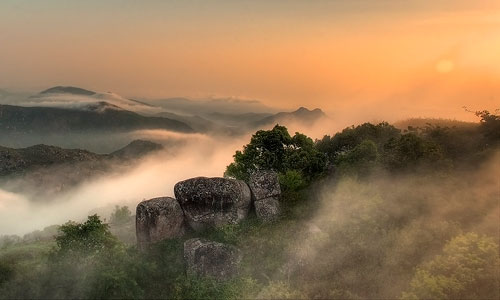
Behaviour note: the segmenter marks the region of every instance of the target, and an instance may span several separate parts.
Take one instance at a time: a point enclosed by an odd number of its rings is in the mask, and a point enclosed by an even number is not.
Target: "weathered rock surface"
[[[188,239],[184,244],[184,256],[187,266],[187,273],[199,276],[210,276],[218,280],[224,280],[229,279],[238,274],[238,269],[242,258],[241,253],[238,249],[232,246],[199,238]]]
[[[176,199],[169,197],[161,197],[144,201],[138,204],[136,212],[136,231],[138,248],[142,250],[146,249],[151,244],[166,239],[178,237],[182,236],[185,232],[184,214],[179,204]]]
[[[250,177],[249,186],[255,200],[259,200],[272,197],[280,197],[281,193],[278,176],[276,172],[268,170],[255,171]]]
[[[278,174],[273,171],[264,170],[255,172],[250,176],[249,185],[254,201],[254,205],[257,217],[264,222],[271,222],[277,219],[281,213],[279,199],[281,195],[281,187],[280,189]]]
[[[198,231],[210,227],[215,227],[228,224],[237,224],[247,216],[251,205],[251,195],[249,187],[243,181],[223,178],[216,178],[198,177],[182,181],[177,183],[174,188],[175,195],[185,213],[186,219],[189,224],[193,229]]]
[[[281,212],[280,208],[280,204],[277,197],[270,197],[260,200],[254,201],[254,205],[257,217],[264,222],[271,222],[277,220]]]

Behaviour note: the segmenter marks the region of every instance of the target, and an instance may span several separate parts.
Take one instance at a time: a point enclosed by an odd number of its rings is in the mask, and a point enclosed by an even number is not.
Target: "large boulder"
[[[182,236],[185,232],[184,214],[178,202],[174,198],[168,197],[161,197],[144,201],[138,204],[136,211],[136,232],[138,248],[142,250],[146,249],[151,243],[157,242],[165,239],[174,238]]]
[[[203,230],[209,227],[216,227],[228,224],[237,224],[247,216],[251,205],[251,195],[249,187],[243,181],[223,178],[216,178],[198,177],[179,182],[175,185],[174,190],[175,195],[185,213],[186,219],[190,226],[195,230]]]
[[[280,214],[281,214],[281,210],[279,201],[277,197],[270,197],[263,199],[254,201],[254,205],[256,214],[259,219],[264,222],[272,222],[278,219]]]
[[[259,200],[272,197],[278,197],[281,195],[281,191],[278,176],[276,172],[269,170],[260,170],[252,173],[250,177],[249,184],[254,200]]]
[[[255,211],[258,218],[264,222],[271,222],[276,220],[279,216],[281,212],[279,199],[281,195],[281,188],[280,188],[278,175],[276,172],[267,170],[260,170],[251,174],[249,182],[249,186],[251,190],[254,202]]]
[[[219,280],[224,280],[229,279],[238,274],[238,269],[242,258],[241,253],[238,249],[232,246],[216,242],[198,238],[196,238],[187,240],[184,244],[184,257],[187,267],[187,273],[198,276],[209,276]]]

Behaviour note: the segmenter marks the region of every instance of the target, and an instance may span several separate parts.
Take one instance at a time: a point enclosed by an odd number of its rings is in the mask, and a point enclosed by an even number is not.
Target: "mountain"
[[[164,148],[162,145],[150,141],[140,140],[135,140],[126,146],[118,150],[111,153],[110,155],[112,158],[127,159],[133,159],[138,158],[148,153],[158,151]]]
[[[163,149],[162,145],[147,141],[136,140],[122,148],[109,154],[97,154],[89,151],[77,149],[67,149],[42,144],[20,149],[9,148],[0,146],[0,182],[3,188],[10,191],[33,195],[37,199],[64,191],[94,177],[129,167],[135,160],[153,152]]]
[[[243,113],[232,114],[226,113],[214,112],[206,115],[205,117],[210,120],[219,122],[223,123],[227,125],[236,126],[247,125],[253,122],[256,122],[265,118],[272,116],[274,114],[268,113],[253,113],[255,112]]]
[[[275,112],[275,109],[267,106],[256,100],[245,100],[233,98],[220,98],[198,99],[191,99],[179,97],[180,98],[172,98],[152,100],[141,100],[144,102],[157,107],[161,107],[164,111],[168,111],[173,113],[185,115],[197,115],[203,117],[207,117],[208,114],[216,112],[216,113],[231,114],[240,114],[246,112],[266,113]]]
[[[89,105],[94,105],[98,103],[106,102],[112,106],[144,115],[152,115],[163,110],[159,107],[156,107],[150,104],[140,101],[132,99],[128,99],[112,92],[98,92],[72,86],[56,86],[43,91],[37,94],[29,96],[24,99],[18,99],[17,101],[8,103],[4,102],[4,104],[7,104],[23,106],[35,106],[44,107],[67,108],[83,110],[88,109]]]
[[[73,149],[63,149],[55,146],[39,145],[29,147],[20,149],[9,148],[0,146],[0,176],[14,175],[23,173],[30,169],[40,167],[46,167],[59,164],[95,161],[101,159],[101,156],[85,150]]]
[[[97,93],[95,92],[81,88],[69,86],[56,86],[40,92],[40,94],[63,94],[84,95],[93,95]]]
[[[298,123],[302,125],[309,126],[322,119],[327,118],[326,114],[322,110],[318,108],[311,110],[304,107],[301,107],[295,111],[291,112],[281,112],[261,119],[256,121],[252,122],[252,127],[256,128],[261,127],[266,125],[294,123]]]
[[[146,129],[162,129],[189,133],[194,131],[190,126],[180,121],[159,117],[148,117],[129,111],[118,108],[114,109],[105,109],[110,107],[115,108],[110,104],[106,102],[101,102],[96,104],[91,104],[91,109],[83,110],[48,107],[26,107],[7,105],[0,105],[0,132],[4,134],[32,134],[41,133],[46,134],[96,131],[125,132]]]

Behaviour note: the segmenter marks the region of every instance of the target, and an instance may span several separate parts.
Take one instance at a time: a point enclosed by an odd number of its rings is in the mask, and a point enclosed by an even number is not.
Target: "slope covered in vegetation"
[[[315,141],[300,133],[290,135],[285,127],[276,126],[271,130],[257,132],[243,150],[236,152],[234,162],[227,167],[225,176],[247,180],[252,171],[259,169],[272,169],[278,172],[283,193],[281,202],[284,212],[278,221],[268,224],[260,223],[254,215],[238,225],[229,225],[201,233],[203,237],[237,246],[243,253],[242,267],[237,278],[222,282],[207,278],[198,278],[185,274],[182,244],[194,234],[158,243],[146,252],[140,252],[116,238],[105,223],[97,216],[90,216],[85,223],[70,222],[60,227],[56,240],[21,241],[0,245],[0,298],[257,298],[266,299],[331,298],[347,299],[370,298],[402,298],[406,299],[451,298],[497,299],[499,282],[498,231],[498,167],[500,163],[500,116],[480,111],[481,124],[468,128],[429,126],[401,131],[387,123],[374,124],[366,123]],[[125,208],[117,208],[110,226],[127,226],[131,217]]]

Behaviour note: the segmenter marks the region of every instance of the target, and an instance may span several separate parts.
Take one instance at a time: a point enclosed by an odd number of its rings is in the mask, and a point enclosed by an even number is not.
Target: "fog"
[[[421,172],[403,176],[396,176],[381,172],[365,180],[359,180],[352,178],[343,178],[339,182],[332,180],[317,187],[318,208],[313,217],[305,222],[302,231],[297,233],[295,242],[286,250],[289,254],[288,262],[281,270],[288,276],[309,277],[322,278],[323,274],[336,274],[339,281],[334,283],[322,281],[318,282],[316,288],[333,289],[337,286],[348,289],[358,295],[367,294],[375,298],[397,298],[408,286],[408,282],[414,273],[414,266],[431,258],[440,252],[444,244],[460,233],[473,232],[494,237],[500,236],[499,220],[500,210],[500,184],[498,173],[500,166],[500,152],[497,151],[489,160],[466,171],[458,171],[451,174],[436,174]],[[333,286],[327,287],[321,285],[327,284]]]
[[[54,224],[62,224],[69,220],[80,221],[84,219],[91,210],[111,205],[129,205],[132,211],[135,211],[135,205],[145,199],[163,196],[173,196],[173,187],[176,182],[192,177],[201,176],[222,176],[226,166],[231,162],[233,153],[248,141],[248,135],[237,139],[217,138],[199,134],[181,134],[158,130],[132,132],[130,139],[142,138],[166,144],[165,150],[145,157],[125,173],[113,173],[95,178],[63,193],[53,196],[49,199],[37,199],[36,203],[25,193],[12,193],[0,188],[0,234],[22,234]]]

